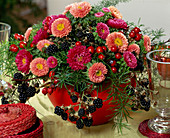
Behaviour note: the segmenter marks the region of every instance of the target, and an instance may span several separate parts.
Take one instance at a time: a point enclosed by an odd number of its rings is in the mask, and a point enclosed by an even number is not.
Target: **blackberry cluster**
[[[54,113],[58,115],[59,117],[60,115],[62,119],[66,121],[68,119],[68,115],[65,111],[65,110],[58,106],[56,106],[55,109]]]
[[[90,127],[92,125],[93,121],[93,119],[91,117],[90,119],[86,117],[86,118],[83,119],[83,122],[86,127]]]
[[[82,38],[84,35],[84,33],[80,30],[78,30],[76,34],[76,35],[78,38]]]
[[[101,108],[103,105],[103,103],[102,99],[98,98],[94,100],[93,103],[96,108]]]
[[[69,120],[72,122],[76,121],[77,119],[78,118],[73,115],[69,115]]]
[[[150,100],[148,99],[146,99],[142,97],[140,100],[141,108],[145,110],[145,111],[149,111],[150,107]]]
[[[19,98],[19,99],[21,103],[25,103],[27,99],[27,95],[24,93],[20,93]]]
[[[78,99],[79,98],[75,95],[71,95],[70,97],[73,103],[76,103]]]
[[[76,126],[78,129],[82,129],[84,126],[83,120],[80,118],[76,121]]]
[[[5,97],[3,95],[1,99],[1,104],[8,104],[9,103]]]
[[[60,43],[62,44],[60,45],[62,49],[62,50],[67,51],[69,50],[70,44],[67,42],[62,42],[64,43]]]
[[[13,78],[15,78],[13,79],[17,82],[16,83],[20,84],[22,82],[23,76],[21,73],[15,73]]]
[[[89,42],[94,42],[94,38],[95,38],[93,34],[92,33],[88,33],[87,35],[86,33],[87,39]]]
[[[58,48],[55,44],[51,44],[47,47],[46,52],[48,55],[52,55],[56,53],[57,51],[58,53]]]
[[[66,113],[64,113],[61,115],[62,119],[66,121],[68,117],[68,114]]]
[[[94,105],[90,105],[90,107],[89,105],[87,111],[91,113],[94,113],[96,111],[96,107]]]
[[[33,97],[35,95],[36,91],[35,87],[29,86],[31,87],[28,87],[26,91],[27,97]]]
[[[137,66],[134,70],[134,71],[138,71],[139,70],[141,72],[143,72],[144,68],[143,61],[139,60],[137,60]]]
[[[78,115],[81,117],[85,115],[85,111],[84,108],[81,108],[80,110],[79,108]]]
[[[87,96],[83,96],[83,100],[85,103],[88,99],[89,102],[91,99],[92,98],[87,99],[87,97],[91,97],[91,95],[89,94],[85,95]]]

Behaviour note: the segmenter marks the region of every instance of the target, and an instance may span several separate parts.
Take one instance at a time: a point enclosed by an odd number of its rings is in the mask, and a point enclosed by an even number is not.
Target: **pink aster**
[[[86,46],[82,46],[82,45],[80,46],[75,46],[74,48],[69,50],[68,53],[67,58],[68,56],[67,61],[67,62],[71,68],[72,69],[75,71],[76,70],[81,70],[85,69],[85,65],[83,65],[91,61],[91,55],[88,49],[86,49]]]
[[[106,44],[109,50],[112,50],[110,49],[114,46],[117,46],[120,52],[122,52],[122,53],[127,50],[128,45],[128,41],[125,35],[120,32],[114,32],[110,34],[109,34],[106,39]]]
[[[100,37],[105,40],[106,38],[109,34],[110,33],[109,28],[107,25],[101,22],[102,23],[98,23],[97,26],[97,32],[99,36]]]
[[[107,8],[105,7],[101,9],[105,12],[109,12],[111,11]]]
[[[18,70],[24,73],[28,73],[30,69],[29,67],[30,65],[31,60],[32,62],[32,55],[29,53],[31,52],[29,52],[24,49],[20,50],[19,51],[17,54],[17,55],[15,59],[15,62],[17,66]]]
[[[24,35],[24,39],[27,43],[29,38],[29,37],[32,30],[32,27],[29,27],[26,31]]]
[[[135,44],[132,44],[128,46],[128,51],[132,52],[136,52],[138,56],[140,53],[140,49],[139,45]]]
[[[80,3],[75,3],[71,6],[70,11],[71,14],[76,18],[80,17],[81,18],[85,17],[90,11],[92,7],[91,6],[88,2],[78,2]]]
[[[57,59],[55,57],[51,56],[49,58],[48,56],[47,62],[47,66],[48,64],[49,68],[55,68],[57,65]]]
[[[33,38],[33,39],[32,43],[36,45],[40,40],[45,39],[49,37],[47,31],[45,31],[45,30],[41,28],[42,29],[38,30],[36,34]]]
[[[103,12],[99,12],[94,14],[96,17],[100,17],[104,16],[104,13]]]
[[[107,25],[110,27],[120,29],[120,28],[123,29],[127,29],[127,24],[124,20],[115,18],[114,19],[110,19],[107,21]]]
[[[105,80],[105,73],[106,75],[108,71],[106,67],[103,63],[99,62],[100,63],[94,63],[88,70],[88,74],[90,81],[94,82],[95,83],[99,83]]]
[[[146,51],[149,52],[151,49],[151,41],[149,36],[145,35],[144,36],[144,46]]]
[[[126,51],[123,53],[124,61],[126,62],[127,66],[129,66],[131,68],[135,68],[137,65],[137,60],[133,53],[129,52],[130,51]]]
[[[63,13],[64,15],[70,10],[74,3],[69,5],[68,4],[65,8],[65,11]]]
[[[122,16],[118,9],[113,6],[111,6],[107,8],[111,11],[113,17],[120,19],[122,19]]]
[[[42,50],[42,48],[46,47],[46,48],[51,44],[53,44],[53,42],[48,41],[50,40],[44,39],[42,40],[41,40],[37,43],[37,47],[41,52]]]
[[[44,76],[45,75],[49,72],[49,68],[45,59],[41,58],[36,58],[33,60],[32,61],[30,64],[30,69],[33,74],[40,77],[40,76]]]
[[[71,24],[67,19],[63,18],[58,18],[60,19],[57,19],[52,23],[51,28],[52,33],[54,36],[62,38],[62,37],[66,36],[71,32],[72,28]]]

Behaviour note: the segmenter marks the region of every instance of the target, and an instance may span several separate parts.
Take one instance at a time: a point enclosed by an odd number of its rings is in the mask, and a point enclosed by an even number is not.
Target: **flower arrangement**
[[[129,117],[128,109],[136,110],[139,108],[148,111],[150,107],[150,102],[149,95],[147,92],[148,84],[149,84],[147,76],[145,73],[145,54],[151,50],[151,39],[148,35],[144,34],[147,30],[141,31],[142,25],[137,26],[132,23],[127,22],[122,19],[122,14],[113,6],[109,6],[99,9],[95,6],[91,6],[88,2],[79,2],[67,6],[63,12],[63,14],[47,16],[41,23],[33,25],[32,27],[28,28],[24,35],[19,34],[15,34],[11,37],[9,42],[4,43],[5,49],[1,51],[9,56],[5,59],[3,55],[1,59],[5,64],[5,75],[11,78],[12,89],[3,91],[8,94],[2,98],[2,103],[20,102],[24,103],[31,97],[32,97],[42,89],[42,93],[45,94],[52,95],[57,87],[66,88],[74,105],[80,107],[75,111],[72,105],[67,106],[55,106],[55,113],[60,116],[65,120],[76,121],[77,128],[83,128],[84,125],[88,127],[92,125],[93,121],[93,113],[104,105],[105,100],[110,100],[110,104],[117,104],[117,110],[111,109],[115,111],[113,115],[114,122],[120,122],[125,118]],[[98,98],[98,93],[101,89],[106,90],[107,88],[108,95],[107,99]],[[98,91],[96,95],[92,97],[91,92],[94,90]],[[74,91],[69,91],[68,86],[74,87]],[[124,124],[120,123],[119,126],[120,130],[123,125]],[[14,94],[18,98],[14,99]],[[157,36],[152,38],[154,40]]]

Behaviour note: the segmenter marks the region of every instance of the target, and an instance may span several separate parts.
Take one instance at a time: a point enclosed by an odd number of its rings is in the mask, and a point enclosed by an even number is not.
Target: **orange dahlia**
[[[66,36],[71,32],[72,28],[71,24],[70,24],[69,20],[68,20],[64,18],[61,18],[57,19],[52,23],[51,28],[52,33],[54,36],[62,38],[62,37]]]
[[[110,49],[114,46],[118,47],[119,51],[123,53],[123,52],[127,50],[128,45],[128,41],[125,35],[119,32],[114,32],[110,34],[109,34],[106,39],[106,44],[109,50],[112,50]]]
[[[91,6],[88,2],[78,2],[80,3],[75,3],[71,6],[70,11],[71,14],[76,18],[80,17],[81,18],[85,17],[90,11],[92,7]]]
[[[49,68],[45,59],[41,58],[36,58],[33,60],[32,61],[30,64],[30,69],[33,74],[37,76],[42,76],[46,75],[49,71]]]
[[[53,42],[48,41],[50,40],[44,39],[42,40],[41,40],[37,43],[37,47],[41,52],[42,50],[42,48],[46,47],[46,48],[51,44],[53,44]]]
[[[122,19],[122,16],[118,9],[113,6],[111,6],[107,8],[111,11],[113,17],[120,19]]]
[[[149,36],[145,35],[144,36],[144,46],[146,51],[149,52],[151,49],[151,41]]]

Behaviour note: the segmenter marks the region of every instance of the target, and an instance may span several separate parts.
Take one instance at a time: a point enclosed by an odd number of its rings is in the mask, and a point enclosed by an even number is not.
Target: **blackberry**
[[[83,122],[86,127],[90,127],[92,125],[93,121],[92,117],[91,119],[88,119],[87,117],[83,119]]]
[[[103,105],[103,103],[102,99],[98,98],[94,100],[93,103],[96,108],[101,108]]]
[[[23,80],[23,75],[20,73],[15,73],[14,76],[14,80],[18,81],[16,82],[21,82],[22,78]]]
[[[54,53],[58,52],[58,48],[55,44],[51,44],[47,47],[46,52],[48,55],[56,54]]]
[[[76,103],[78,99],[79,98],[75,95],[71,95],[70,97],[73,103]]]
[[[88,112],[92,113],[96,111],[96,107],[93,105],[92,105],[88,107]]]
[[[144,69],[143,61],[139,60],[137,60],[137,67],[133,70],[136,71],[140,70],[142,72]]]
[[[37,87],[39,87],[39,83],[35,83],[34,86],[35,87],[39,88]]]
[[[54,113],[60,116],[61,115],[62,115],[64,111],[61,107],[57,106],[56,105]]]
[[[150,100],[146,101],[145,99],[140,99],[140,103],[142,107],[145,111],[149,111],[150,107]]]
[[[85,34],[87,35],[87,39],[91,42],[94,42],[94,35],[91,33],[87,33],[89,34]]]
[[[35,95],[36,91],[35,87],[29,86],[31,87],[28,87],[26,91],[27,97],[33,97]]]
[[[79,29],[77,33],[76,34],[76,35],[78,38],[82,38],[84,35],[84,33],[80,30]]]
[[[70,114],[69,119],[72,123],[73,122],[77,120],[77,118],[73,115],[72,117]]]
[[[20,93],[19,98],[19,99],[21,103],[25,103],[27,99],[27,95],[24,93]]]
[[[4,96],[2,96],[1,100],[1,104],[8,104],[8,102]]]
[[[81,118],[76,121],[76,126],[78,129],[82,129],[84,126],[84,124]]]
[[[63,113],[62,115],[61,113],[61,116],[63,120],[67,120],[68,116],[67,113]]]
[[[61,45],[61,47],[64,51],[68,51],[70,46],[68,42],[64,42],[62,43],[61,43],[60,47]]]
[[[17,89],[18,93],[23,93],[24,91],[23,87],[21,86],[23,85],[19,85]]]
[[[83,101],[86,102],[87,100],[87,97],[90,97],[92,96],[89,94],[85,96],[83,96]],[[90,98],[88,99],[90,102],[91,98]]]
[[[81,117],[85,115],[85,111],[84,108],[81,108],[80,110],[79,108],[78,115]]]

